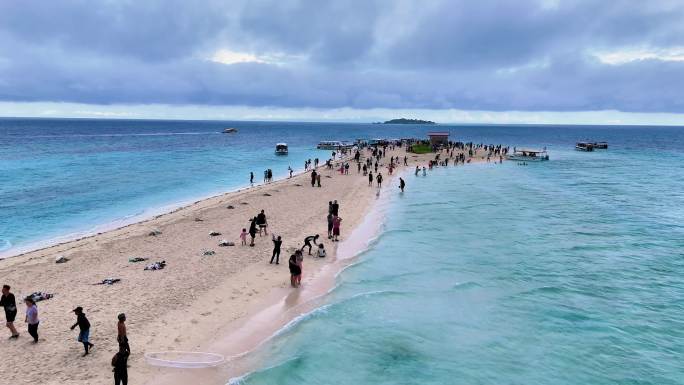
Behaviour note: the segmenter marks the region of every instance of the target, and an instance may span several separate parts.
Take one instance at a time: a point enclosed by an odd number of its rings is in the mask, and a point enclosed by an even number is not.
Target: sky
[[[341,0],[333,1],[261,0],[201,1],[55,0],[51,1],[0,1],[0,116],[204,119],[376,121],[403,116],[447,122],[480,123],[684,124],[684,0],[575,0],[483,0],[469,1]]]

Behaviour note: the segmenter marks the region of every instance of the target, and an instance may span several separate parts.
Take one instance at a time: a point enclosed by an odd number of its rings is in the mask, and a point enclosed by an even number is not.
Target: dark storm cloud
[[[332,108],[402,108],[557,111],[618,109],[623,111],[684,112],[684,61],[649,59],[606,64],[598,59],[595,52],[616,52],[636,49],[659,53],[681,50],[684,45],[684,6],[674,1],[635,2],[631,1],[427,1],[250,1],[241,2],[134,1],[106,1],[0,2],[0,101],[50,101],[101,104],[141,104],[154,103]],[[220,49],[277,59],[226,65],[206,60]]]

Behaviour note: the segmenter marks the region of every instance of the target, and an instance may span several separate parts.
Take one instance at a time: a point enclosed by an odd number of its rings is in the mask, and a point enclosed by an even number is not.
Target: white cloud
[[[613,65],[619,65],[635,61],[646,60],[675,61],[684,61],[684,47],[672,47],[659,49],[649,48],[634,48],[618,50],[598,52],[594,54],[601,62]]]

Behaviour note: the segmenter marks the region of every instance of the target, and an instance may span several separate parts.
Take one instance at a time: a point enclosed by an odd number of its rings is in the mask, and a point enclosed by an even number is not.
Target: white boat
[[[329,150],[333,150],[348,149],[353,147],[354,145],[351,143],[339,141],[321,141],[317,146],[318,149]]]
[[[226,128],[221,132],[224,133],[236,133],[239,131],[235,128]]]
[[[506,155],[508,160],[521,161],[548,161],[549,157],[546,149],[539,150],[533,149],[514,149],[514,153]]]
[[[277,143],[275,147],[275,154],[278,155],[287,155],[288,153],[288,147],[286,143]]]

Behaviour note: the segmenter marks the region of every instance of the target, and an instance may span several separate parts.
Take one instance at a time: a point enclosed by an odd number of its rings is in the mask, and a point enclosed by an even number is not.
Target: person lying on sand
[[[160,270],[165,268],[166,264],[165,260],[160,262],[156,262],[148,265],[143,269],[146,270]]]

